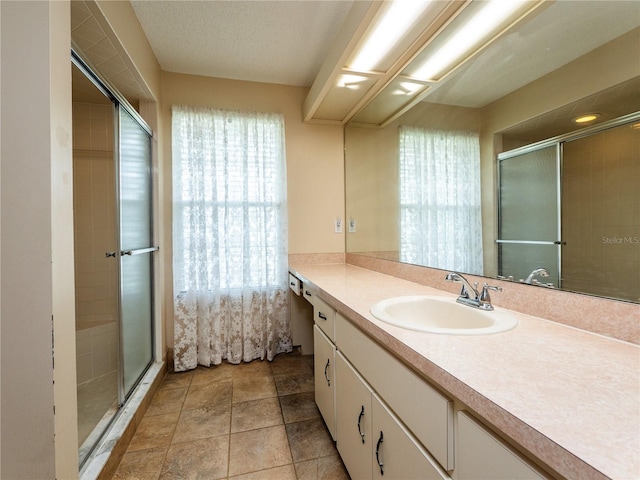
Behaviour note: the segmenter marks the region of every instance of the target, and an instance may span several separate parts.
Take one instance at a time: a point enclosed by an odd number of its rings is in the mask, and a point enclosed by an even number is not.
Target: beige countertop
[[[535,317],[514,312],[520,324],[509,332],[480,336],[452,336],[409,331],[377,320],[368,312],[371,305],[383,299],[396,296],[421,294],[455,296],[426,286],[346,264],[316,265],[293,265],[289,269],[315,288],[317,294],[372,337],[448,394],[458,399],[487,423],[527,450],[540,461],[567,478],[599,478],[640,479],[640,347]]]

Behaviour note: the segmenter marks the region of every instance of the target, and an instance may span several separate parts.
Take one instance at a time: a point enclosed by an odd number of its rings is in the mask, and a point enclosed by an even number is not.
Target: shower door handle
[[[120,252],[121,256],[125,256],[125,255],[129,256],[147,253],[154,252],[159,250],[159,246],[154,246],[156,247],[140,248],[142,249],[125,250]]]

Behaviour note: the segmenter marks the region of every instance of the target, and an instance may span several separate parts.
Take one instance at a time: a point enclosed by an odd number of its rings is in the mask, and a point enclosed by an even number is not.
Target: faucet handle
[[[502,287],[496,286],[491,286],[487,284],[489,283],[484,283],[480,297],[480,308],[487,310],[494,310],[491,300],[489,292],[491,290],[500,292],[503,290]]]

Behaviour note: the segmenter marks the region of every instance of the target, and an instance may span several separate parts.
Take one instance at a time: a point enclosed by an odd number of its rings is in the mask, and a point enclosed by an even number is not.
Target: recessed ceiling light
[[[342,87],[350,89],[358,89],[361,83],[367,80],[367,77],[359,75],[344,74],[339,77],[337,84],[338,87]]]
[[[592,113],[588,114],[582,115],[573,119],[574,122],[580,124],[588,123],[593,121],[599,118],[601,115],[597,113]]]

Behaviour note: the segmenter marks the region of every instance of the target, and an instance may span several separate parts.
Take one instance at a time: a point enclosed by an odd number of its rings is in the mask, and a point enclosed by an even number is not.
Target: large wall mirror
[[[347,252],[437,268],[531,283],[536,288],[557,288],[640,303],[640,47],[640,1],[548,1],[443,80],[430,87],[419,103],[380,129],[364,125],[357,115],[345,129],[345,155]],[[384,96],[402,95],[402,91],[385,89],[375,102],[384,101]],[[583,114],[593,114],[591,121],[575,122]]]

